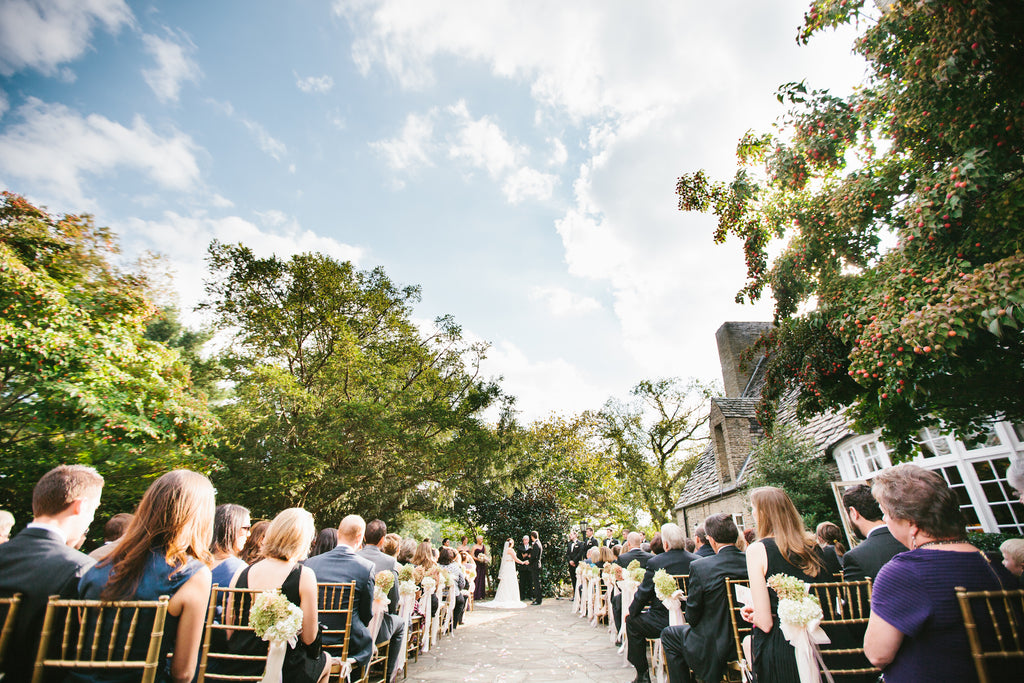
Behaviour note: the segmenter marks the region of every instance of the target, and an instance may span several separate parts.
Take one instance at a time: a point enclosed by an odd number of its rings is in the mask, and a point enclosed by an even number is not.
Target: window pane
[[[1024,442],[1024,424],[1014,424],[1013,428],[1018,441]]]
[[[995,473],[989,461],[985,461],[983,462],[978,462],[974,463],[974,469],[978,477],[979,481],[984,482],[994,480],[996,477]]]
[[[962,485],[963,482],[957,467],[948,467],[940,469],[951,486]]]
[[[989,447],[1001,445],[1001,440],[997,432],[994,424],[988,424],[986,431],[986,439],[984,443],[984,447]]]

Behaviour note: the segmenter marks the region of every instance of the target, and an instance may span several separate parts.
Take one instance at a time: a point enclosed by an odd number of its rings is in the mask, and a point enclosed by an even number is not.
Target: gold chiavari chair
[[[746,658],[742,643],[743,639],[752,634],[752,626],[741,618],[742,604],[736,599],[735,588],[738,585],[749,587],[749,581],[745,579],[726,579],[726,591],[729,603],[730,621],[737,658],[727,663],[726,680],[733,681],[752,681],[751,667]]]
[[[208,609],[198,674],[199,683],[207,681],[260,681],[266,665],[267,654],[241,654],[231,652],[228,648],[228,637],[233,634],[254,631],[249,625],[249,613],[255,598],[262,590],[213,586]],[[230,672],[240,665],[258,672],[258,674],[242,674]]]
[[[330,655],[344,661],[348,661],[355,587],[355,581],[339,583],[318,583],[318,613],[321,621],[335,621],[341,624],[340,628],[322,629],[324,648]],[[325,620],[325,615],[338,615],[338,619],[328,616]],[[338,672],[332,671],[332,677]]]
[[[0,628],[0,669],[4,668],[3,667],[6,651],[14,632],[14,626],[18,611],[21,595],[19,592],[7,597],[0,598],[0,613],[2,621],[2,628]],[[0,681],[4,679],[4,674],[0,671]]]
[[[973,659],[980,683],[987,683],[1012,679],[1003,677],[1014,672],[1019,677],[1021,664],[1015,664],[1011,660],[1024,659],[1024,590],[968,591],[963,587],[955,587],[969,642]]]
[[[870,664],[865,655],[863,645],[864,635],[870,614],[871,582],[869,578],[864,580],[845,582],[841,581],[811,584],[811,590],[819,599],[823,614],[821,625],[832,641],[829,645],[822,646],[820,650],[825,666],[834,677],[853,676],[878,678],[880,670]]]
[[[151,683],[155,680],[160,663],[160,654],[169,598],[163,595],[157,601],[110,601],[61,599],[57,596],[51,596],[47,605],[32,679],[32,683],[43,683],[47,669],[123,671],[139,670],[140,683]]]

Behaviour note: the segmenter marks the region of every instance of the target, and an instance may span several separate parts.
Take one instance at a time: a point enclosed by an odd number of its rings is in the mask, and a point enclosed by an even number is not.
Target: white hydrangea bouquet
[[[778,612],[781,630],[788,642],[793,645],[801,683],[817,683],[820,679],[820,672],[824,664],[817,646],[831,642],[820,626],[823,614],[818,598],[809,593],[810,585],[795,577],[783,574],[775,574],[767,579],[769,587],[773,589],[779,597]]]
[[[663,569],[658,569],[653,576],[653,582],[656,596],[668,610],[670,619],[669,626],[682,625],[683,621],[681,602],[685,597],[675,578]]]
[[[249,626],[253,628],[257,636],[269,643],[269,651],[265,671],[260,683],[282,683],[282,669],[287,647],[294,647],[302,628],[303,615],[301,609],[292,603],[278,590],[257,593],[250,611]]]

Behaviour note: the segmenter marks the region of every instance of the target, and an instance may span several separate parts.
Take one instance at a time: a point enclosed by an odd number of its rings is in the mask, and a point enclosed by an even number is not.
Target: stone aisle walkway
[[[418,662],[409,661],[408,683],[432,683],[444,681],[556,683],[566,681],[624,683],[632,681],[635,672],[617,652],[610,640],[606,626],[591,627],[587,621],[572,613],[570,601],[548,599],[540,606],[528,606],[520,610],[489,609],[479,605],[465,616],[464,623],[453,636],[443,638],[439,646],[425,655],[421,653]]]

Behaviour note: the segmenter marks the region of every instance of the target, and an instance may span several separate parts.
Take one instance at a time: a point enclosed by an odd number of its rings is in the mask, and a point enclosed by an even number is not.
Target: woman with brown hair
[[[270,521],[266,520],[260,520],[251,526],[248,538],[239,557],[247,564],[250,565],[262,558],[262,544],[266,533],[270,525]]]
[[[442,570],[434,558],[434,552],[430,540],[424,540],[417,547],[412,559],[412,563],[423,571],[424,576],[428,576],[437,581],[439,574]],[[436,591],[431,596],[431,615],[437,615],[439,607],[438,595]]]
[[[298,564],[307,557],[316,532],[312,514],[301,508],[291,508],[280,512],[270,524],[263,542],[263,558],[238,572],[232,581],[232,587],[268,591],[280,590],[290,602],[301,609],[303,617],[299,640],[294,647],[289,647],[282,669],[283,680],[293,683],[314,683],[326,680],[329,674],[330,657],[320,648],[317,606],[317,590],[316,577],[312,569]],[[269,645],[251,631],[237,631],[228,636],[228,648],[235,654],[264,654]],[[262,663],[257,661],[255,667],[247,660],[229,661],[218,668],[218,674],[257,675],[262,673]],[[249,616],[242,615],[243,624]]]
[[[976,681],[977,677],[954,588],[961,585],[969,591],[984,591],[1016,588],[1016,582],[1000,563],[992,561],[966,540],[966,531],[957,496],[938,473],[908,463],[893,467],[878,474],[873,481],[872,492],[883,511],[885,521],[892,535],[910,550],[898,554],[880,569],[873,587],[870,618],[864,640],[865,653],[872,664],[883,669],[886,683],[926,681]],[[989,672],[992,680],[1020,680],[1019,664],[1003,669],[1007,662],[990,661]],[[980,628],[979,633],[984,645],[991,632]]]
[[[758,683],[798,683],[800,679],[793,648],[782,634],[777,614],[778,596],[767,586],[767,578],[777,574],[786,574],[810,583],[830,581],[834,578],[825,571],[825,559],[815,537],[805,529],[802,519],[787,494],[780,489],[766,486],[754,489],[750,495],[752,510],[759,540],[751,543],[746,552],[748,572],[753,605],[744,609],[744,618],[753,625],[752,638],[753,669]]]
[[[110,555],[85,573],[79,584],[80,597],[87,599],[118,600],[156,600],[162,595],[170,596],[164,630],[157,681],[186,682],[192,680],[197,663],[211,588],[211,546],[215,506],[214,488],[206,476],[186,470],[174,470],[159,477],[146,491],[126,532]],[[125,673],[75,672],[67,680],[100,682],[125,680]],[[129,659],[144,659],[148,639],[137,639],[142,651],[129,653]]]
[[[213,542],[211,548],[215,564],[211,567],[213,584],[223,587],[228,586],[235,573],[247,564],[239,556],[245,546],[251,526],[249,510],[242,506],[233,504],[224,504],[217,506],[215,513]]]
[[[834,576],[842,571],[842,563],[841,559],[847,550],[842,542],[842,531],[839,526],[829,521],[818,523],[815,532],[816,540],[823,551],[826,562],[826,569]]]

